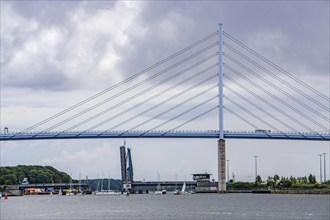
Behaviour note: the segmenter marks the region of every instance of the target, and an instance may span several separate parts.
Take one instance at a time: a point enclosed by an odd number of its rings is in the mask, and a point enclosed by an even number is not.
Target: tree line
[[[4,186],[11,185],[15,185],[22,184],[23,179],[27,178],[29,183],[32,184],[57,183],[69,183],[71,177],[67,173],[59,171],[51,166],[26,165],[20,165],[16,166],[10,166],[0,167],[0,191],[3,191]],[[86,183],[90,186],[93,191],[104,190],[108,190],[110,185],[111,190],[115,190],[120,191],[122,187],[121,180],[117,180],[113,179],[109,180],[104,178],[102,182],[101,179],[97,179],[81,180],[82,183]],[[72,183],[77,183],[80,181],[72,179]],[[103,184],[103,186],[100,185]]]
[[[264,182],[262,179],[259,175],[256,178],[255,182],[242,182],[238,181],[237,183],[234,179],[229,180],[227,187],[229,189],[241,189],[248,190],[256,188],[280,189],[307,189],[326,188],[330,188],[330,180],[327,181],[323,183],[317,183],[315,175],[309,174],[308,176],[298,177],[292,177],[294,176],[286,177],[280,177],[280,176],[276,174],[273,176],[268,176],[268,177]]]
[[[29,183],[33,184],[52,183],[70,183],[70,177],[67,173],[59,171],[51,166],[26,165],[19,165],[17,166],[10,166],[0,167],[0,185],[14,185],[21,184],[24,178],[28,179]]]

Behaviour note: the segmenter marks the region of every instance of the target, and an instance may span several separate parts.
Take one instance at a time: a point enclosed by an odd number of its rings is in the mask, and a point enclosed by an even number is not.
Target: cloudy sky
[[[23,130],[129,77],[218,30],[218,24],[223,22],[225,31],[322,93],[329,96],[329,1],[273,1],[269,2],[253,1],[198,1],[194,2],[178,1],[110,1],[1,1],[1,132],[7,126],[11,132]],[[123,139],[99,139],[95,140],[70,140],[1,142],[1,166],[28,164],[51,165],[78,178],[79,173],[92,179],[103,172],[105,177],[120,178],[119,146],[123,144]],[[276,174],[286,176],[303,176],[312,173],[319,176],[319,154],[326,152],[329,166],[329,142],[250,140],[237,140],[227,139],[227,157],[230,161],[230,173],[234,173],[237,180],[252,180],[254,176],[254,155],[258,155],[258,171],[262,177]],[[127,146],[132,147],[135,180],[156,180],[158,171],[162,180],[173,180],[175,175],[180,179],[190,179],[190,174],[198,172],[212,173],[217,180],[217,140],[163,139],[127,139]],[[153,80],[109,103],[98,111],[104,110],[144,90],[150,91],[146,94],[134,100],[138,103],[185,78],[180,76],[177,81],[170,81],[152,91],[148,88],[165,79],[166,75]],[[212,112],[206,116],[181,128],[194,130],[203,129],[217,129],[217,112]],[[252,130],[256,129],[225,110],[225,130]],[[216,73],[216,68],[205,76],[201,75],[174,90],[179,93],[185,89]],[[128,88],[162,70],[161,66],[124,85]],[[218,90],[214,89],[185,106],[187,109],[215,95]],[[272,87],[254,79],[263,87],[296,108],[299,104],[290,102]],[[297,98],[301,98],[265,73],[259,72],[263,77]],[[253,101],[258,103],[238,85],[225,80],[226,85]],[[159,118],[148,126],[138,129],[149,129],[179,113],[172,112]],[[130,122],[119,129],[127,129],[144,120],[154,117],[157,113],[148,113],[134,123]],[[195,89],[188,97],[211,88],[216,82],[210,81]],[[129,103],[95,121],[99,123],[134,104]],[[306,102],[310,106],[325,117],[329,117],[330,112]],[[169,125],[163,129],[170,129],[189,119],[189,115]],[[328,129],[329,125],[316,115],[309,115]],[[317,131],[325,131],[309,121],[303,123]],[[217,105],[216,98],[202,108],[206,110]],[[122,120],[117,120],[98,129],[107,129]],[[58,126],[53,130],[64,130],[72,126],[73,122],[62,127]],[[158,103],[153,101],[135,111],[145,109]],[[175,94],[171,92],[158,98],[158,102]],[[290,130],[274,122],[268,121],[281,130]],[[245,116],[226,101],[225,106]],[[205,47],[217,41],[216,37],[204,43]],[[182,96],[168,106],[182,102],[186,96]],[[217,62],[215,58],[207,61],[205,67]],[[323,102],[308,90],[303,90],[318,101]],[[52,126],[47,124],[35,129],[40,131]],[[235,96],[225,89],[225,95],[230,98]],[[216,47],[208,51],[209,55],[217,51]],[[91,105],[104,100],[107,96],[96,100]],[[86,124],[81,130],[87,129],[93,125]],[[297,126],[296,130],[303,131],[307,129]],[[231,55],[230,50],[224,48],[225,53]],[[134,111],[125,117],[134,117]],[[268,128],[249,119],[254,124]],[[323,101],[324,106],[329,107],[329,103]],[[178,61],[169,61],[171,65]],[[232,43],[225,37],[225,42]],[[230,60],[223,60],[230,65]],[[96,113],[91,112],[86,118]],[[202,46],[194,51],[202,50]]]

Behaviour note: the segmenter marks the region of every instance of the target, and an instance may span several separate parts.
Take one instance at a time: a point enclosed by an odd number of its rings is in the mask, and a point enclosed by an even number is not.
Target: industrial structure
[[[121,146],[120,149],[121,168],[122,183],[123,189],[124,191],[129,192],[134,192],[132,185],[134,180],[133,177],[133,166],[131,154],[131,149],[129,148],[127,148],[127,154],[126,151],[126,144],[123,145],[125,146]]]

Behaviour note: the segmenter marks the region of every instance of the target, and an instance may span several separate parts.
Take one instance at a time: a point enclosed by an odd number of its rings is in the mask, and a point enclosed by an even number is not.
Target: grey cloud
[[[52,25],[56,25],[60,23],[65,23],[72,10],[75,9],[81,5],[81,2],[77,1],[22,1],[18,2],[13,2],[7,3],[14,7],[14,8],[20,15],[26,19],[35,19],[41,21],[41,25],[47,26]]]
[[[30,76],[30,71],[26,69],[25,73],[26,71],[25,77],[21,77],[21,78],[22,79],[18,80],[10,75],[9,75],[7,79],[5,79],[6,83],[7,83],[14,87],[24,88],[25,87],[40,88],[38,89],[52,90],[55,88],[61,87],[61,83],[62,83],[64,78],[66,78],[62,75],[58,74],[58,72],[51,70],[49,70],[45,73],[39,75],[35,75],[33,72]]]
[[[304,62],[304,72],[312,72],[316,74],[328,74],[329,70],[327,61],[329,57],[329,42],[326,40],[329,36],[328,20],[329,12],[322,1],[318,3],[300,2],[206,2],[142,2],[139,7],[140,12],[135,16],[132,24],[124,32],[128,39],[128,43],[121,45],[117,43],[114,35],[110,31],[112,26],[104,26],[104,31],[97,31],[97,36],[93,36],[92,29],[80,30],[72,20],[78,11],[84,11],[84,19],[91,19],[107,11],[110,15],[115,10],[116,2],[56,2],[46,2],[10,3],[19,15],[28,20],[34,19],[39,22],[39,31],[49,27],[57,27],[66,33],[63,36],[66,42],[62,42],[57,49],[57,58],[60,63],[68,63],[80,55],[72,45],[82,38],[94,37],[94,39],[86,44],[77,44],[81,50],[85,48],[92,52],[87,61],[76,59],[75,62],[81,62],[84,67],[84,75],[94,75],[94,79],[105,86],[104,81],[96,68],[99,61],[109,53],[108,43],[112,45],[113,52],[120,56],[120,60],[115,65],[115,70],[108,70],[108,76],[121,74],[125,78],[154,63],[204,36],[217,30],[219,21],[224,23],[226,32],[230,33],[248,44],[257,45],[256,49],[271,59],[275,59],[281,65],[288,68],[291,72],[295,73],[297,65]],[[10,59],[17,47],[21,47],[25,40],[23,35],[19,35],[15,35],[13,44],[3,46],[6,56]],[[256,36],[262,36],[268,32],[271,36],[272,32],[282,34],[281,43],[270,41],[273,39],[264,39],[265,42],[256,42]],[[61,89],[70,89],[70,83],[74,89],[87,85],[78,79],[77,84],[67,77],[58,77],[64,81],[59,84],[66,85]],[[53,74],[68,75],[68,69],[57,69]],[[45,62],[45,68],[55,69]],[[82,25],[89,20],[81,20]],[[6,65],[7,60],[2,64]],[[278,44],[275,48],[274,44]]]

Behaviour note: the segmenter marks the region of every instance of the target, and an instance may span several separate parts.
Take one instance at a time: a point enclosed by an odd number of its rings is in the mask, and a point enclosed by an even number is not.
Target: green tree
[[[314,175],[310,174],[308,177],[308,182],[312,184],[315,184],[316,182],[316,177]]]
[[[37,169],[34,169],[30,170],[28,179],[29,183],[34,184],[34,183],[38,183],[38,173],[39,173]]]
[[[269,177],[267,180],[267,186],[273,189],[275,189],[275,184],[276,186],[274,179],[273,179]]]
[[[280,178],[276,173],[273,178],[276,184],[280,179]]]
[[[280,179],[279,185],[284,188],[290,188],[292,186],[292,182],[290,180],[286,179],[282,179],[281,181]]]
[[[290,180],[292,183],[293,184],[297,184],[297,179],[295,177],[291,176],[290,179]]]
[[[302,178],[302,183],[308,183],[307,177],[305,176],[303,177]]]
[[[262,177],[261,179],[260,175],[259,175],[256,177],[255,186],[260,186],[262,182]]]
[[[12,181],[10,180],[5,180],[4,185],[12,185]]]

